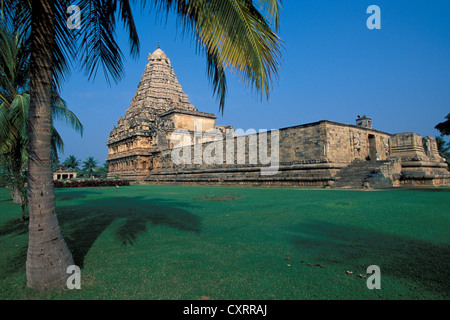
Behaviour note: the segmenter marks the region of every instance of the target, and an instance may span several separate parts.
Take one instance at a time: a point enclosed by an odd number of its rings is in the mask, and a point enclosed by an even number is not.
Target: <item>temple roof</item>
[[[170,58],[159,48],[149,55],[148,62],[145,68],[144,72],[138,85],[136,93],[132,100],[130,107],[127,112],[140,112],[143,110],[158,113],[164,112],[174,108],[188,110],[197,110],[194,106],[190,104],[188,97],[183,91],[182,87],[178,80],[171,65]]]
[[[152,127],[156,117],[161,114],[174,109],[185,111],[194,112],[199,111],[189,101],[188,96],[184,93],[172,67],[170,60],[159,46],[156,50],[148,56],[148,62],[142,75],[135,94],[128,109],[125,114],[118,122],[118,126],[113,129],[110,134],[110,141],[120,139],[128,135],[133,131]]]

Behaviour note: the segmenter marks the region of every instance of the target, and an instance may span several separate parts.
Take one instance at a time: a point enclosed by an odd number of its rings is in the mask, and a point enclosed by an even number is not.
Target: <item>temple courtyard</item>
[[[448,215],[450,187],[422,188],[401,188],[370,191],[342,190],[318,188],[265,188],[162,185],[132,185],[116,187],[56,189],[57,212],[63,235],[81,271],[81,289],[36,292],[26,287],[25,263],[28,237],[27,222],[19,222],[20,205],[13,204],[6,189],[0,189],[0,299],[209,299],[213,300],[234,299],[449,299],[450,236]],[[379,289],[368,289],[371,275],[366,268],[374,265],[379,267]]]

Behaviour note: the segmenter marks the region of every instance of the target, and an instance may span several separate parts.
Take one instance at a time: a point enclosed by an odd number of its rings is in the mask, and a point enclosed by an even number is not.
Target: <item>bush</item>
[[[97,187],[118,186],[128,186],[130,181],[126,180],[81,180],[67,181],[53,180],[55,188],[65,188],[88,187]]]

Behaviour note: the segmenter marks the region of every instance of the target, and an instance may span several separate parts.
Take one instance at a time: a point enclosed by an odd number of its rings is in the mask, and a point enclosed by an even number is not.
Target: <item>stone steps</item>
[[[340,170],[336,177],[336,181],[332,187],[339,188],[351,188],[360,189],[365,187],[365,183],[369,177],[378,171],[386,162],[384,161],[365,161],[357,160],[348,166]]]

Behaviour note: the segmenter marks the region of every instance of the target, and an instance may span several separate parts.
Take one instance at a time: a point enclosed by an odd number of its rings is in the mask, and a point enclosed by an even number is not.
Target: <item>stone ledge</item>
[[[214,114],[202,112],[194,110],[190,111],[191,110],[175,109],[170,109],[172,110],[168,110],[168,111],[158,115],[161,118],[165,117],[173,113],[178,113],[196,116],[214,119],[218,118],[214,115]]]
[[[221,173],[244,172],[260,172],[262,168],[271,168],[267,166],[266,167],[256,166],[248,166],[244,167],[238,167],[222,168],[200,169],[187,169],[185,170],[181,169],[177,171],[164,171],[152,173],[150,174],[155,175],[176,175],[191,174],[214,173]],[[289,171],[323,169],[334,169],[339,170],[349,165],[348,164],[338,163],[319,163],[317,164],[305,164],[301,165],[281,166],[278,169],[278,171]]]
[[[438,162],[422,161],[402,161],[401,163],[402,167],[426,167],[439,168],[443,168],[447,169],[448,167],[446,163],[442,162]]]

